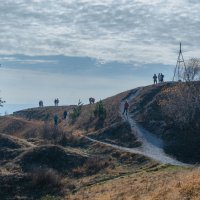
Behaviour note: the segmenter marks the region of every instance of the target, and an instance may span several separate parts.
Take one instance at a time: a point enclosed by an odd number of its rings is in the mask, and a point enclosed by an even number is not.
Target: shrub
[[[5,101],[3,101],[0,97],[0,106],[3,106],[3,103],[5,103]]]
[[[103,127],[105,119],[106,119],[106,110],[102,101],[101,100],[98,102],[97,103],[94,111],[94,115],[97,119],[98,117],[95,128],[98,129]]]
[[[51,124],[45,123],[41,131],[41,134],[40,134],[43,139],[48,140],[51,142],[55,144],[58,144],[65,145],[67,140],[66,138],[66,134],[62,128],[55,126]]]
[[[101,101],[97,102],[94,112],[95,117],[97,117],[101,120],[104,120],[106,117],[106,109],[104,107],[103,101],[99,100]]]
[[[84,105],[80,102],[79,102],[77,107],[74,107],[73,110],[72,114],[71,112],[69,116],[71,120],[71,123],[75,123],[76,119],[80,116],[82,107]]]
[[[61,178],[60,176],[55,170],[46,168],[40,168],[35,170],[34,170],[30,175],[32,182],[33,186],[36,187],[41,187],[46,189],[51,188],[60,188],[61,186]]]
[[[190,130],[193,129],[200,130],[200,126],[198,122],[197,124],[198,117],[200,113],[200,88],[198,84],[196,83],[189,82],[187,83],[179,83],[174,86],[170,88],[165,89],[158,98],[159,104],[164,115],[168,117],[171,121],[175,122],[179,127],[181,129],[189,128]]]
[[[73,171],[74,176],[76,177],[80,177],[82,175],[91,175],[95,174],[101,170],[107,167],[108,166],[108,162],[107,159],[103,159],[97,156],[93,157],[88,158],[82,167],[75,168]]]
[[[165,145],[165,151],[170,154],[175,155],[179,159],[185,162],[200,162],[200,151],[199,147],[200,139],[200,117],[199,119],[200,113],[200,86],[198,82],[192,82],[182,83],[180,82],[170,88],[166,88],[158,97],[158,102],[162,112],[165,121],[167,125],[166,132],[167,132],[166,136],[167,142]]]

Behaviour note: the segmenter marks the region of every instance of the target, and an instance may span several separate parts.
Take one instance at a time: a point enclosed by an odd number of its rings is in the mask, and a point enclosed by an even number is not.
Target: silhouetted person
[[[89,99],[89,103],[92,104],[96,103],[95,102],[95,98],[91,97]]]
[[[58,106],[59,102],[59,99],[57,97],[54,101],[55,106]]]
[[[161,82],[164,82],[164,76],[161,72]]]
[[[157,84],[157,77],[155,73],[153,77],[154,83],[155,84]]]
[[[57,126],[58,124],[58,117],[56,113],[54,116],[54,125]]]
[[[43,107],[43,101],[41,99],[39,102],[39,107]]]
[[[125,113],[127,117],[128,114],[128,111],[129,105],[127,100],[124,105],[124,107],[123,116]]]
[[[67,114],[68,114],[66,110],[63,112],[63,118],[66,119],[67,118]]]
[[[161,74],[159,72],[158,77],[158,81],[160,84],[161,80]]]

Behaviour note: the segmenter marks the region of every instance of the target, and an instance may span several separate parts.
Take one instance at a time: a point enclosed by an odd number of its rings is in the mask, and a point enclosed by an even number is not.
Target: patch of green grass
[[[59,197],[48,195],[47,195],[43,197],[39,200],[61,200],[61,198]]]
[[[189,169],[192,167],[184,166],[178,166],[172,165],[164,164],[159,167],[159,171],[164,171],[168,172],[172,171],[185,170]]]

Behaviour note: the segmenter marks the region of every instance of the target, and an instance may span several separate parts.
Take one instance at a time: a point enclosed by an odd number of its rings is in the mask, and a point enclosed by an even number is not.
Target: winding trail
[[[142,144],[141,147],[135,148],[134,149],[135,151],[140,153],[141,154],[153,159],[166,164],[169,164],[181,166],[188,166],[190,165],[181,162],[166,154],[163,149],[164,144],[163,140],[160,139],[153,134],[149,132],[137,124],[136,122],[130,114],[129,112],[128,115],[126,117],[122,115],[124,106],[125,100],[121,102],[120,107],[120,111],[121,115],[124,120],[124,121],[128,121],[131,127],[132,131],[137,138],[141,143]],[[133,95],[132,93],[126,100],[131,101],[140,93],[143,88],[138,88],[133,91]]]
[[[127,116],[122,115],[123,111],[125,100],[131,101],[140,93],[143,88],[142,87],[134,90],[126,99],[121,102],[120,107],[120,112],[121,116],[124,121],[128,121],[131,127],[132,132],[141,143],[142,144],[140,147],[134,148],[128,148],[117,145],[110,144],[106,142],[102,142],[91,138],[86,136],[85,137],[91,141],[106,145],[121,150],[132,153],[136,153],[148,157],[165,164],[169,164],[179,166],[191,166],[191,165],[178,161],[174,158],[166,154],[163,149],[164,143],[164,142],[153,134],[149,132],[136,123],[136,122],[130,114],[129,112]]]

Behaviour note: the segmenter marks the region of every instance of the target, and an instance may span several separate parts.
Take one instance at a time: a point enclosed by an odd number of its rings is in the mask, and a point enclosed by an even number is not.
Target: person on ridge
[[[59,99],[58,98],[56,99],[57,105],[57,107],[59,103]]]
[[[67,117],[67,113],[66,109],[63,113],[63,115],[64,121]]]
[[[124,105],[124,107],[123,116],[126,112],[126,117],[128,115],[128,111],[129,105],[127,99]]]
[[[157,77],[155,73],[153,77],[154,81],[154,84],[157,84]]]
[[[161,72],[161,82],[164,82],[164,76]]]
[[[158,76],[158,81],[160,84],[161,80],[161,73],[159,73]]]

